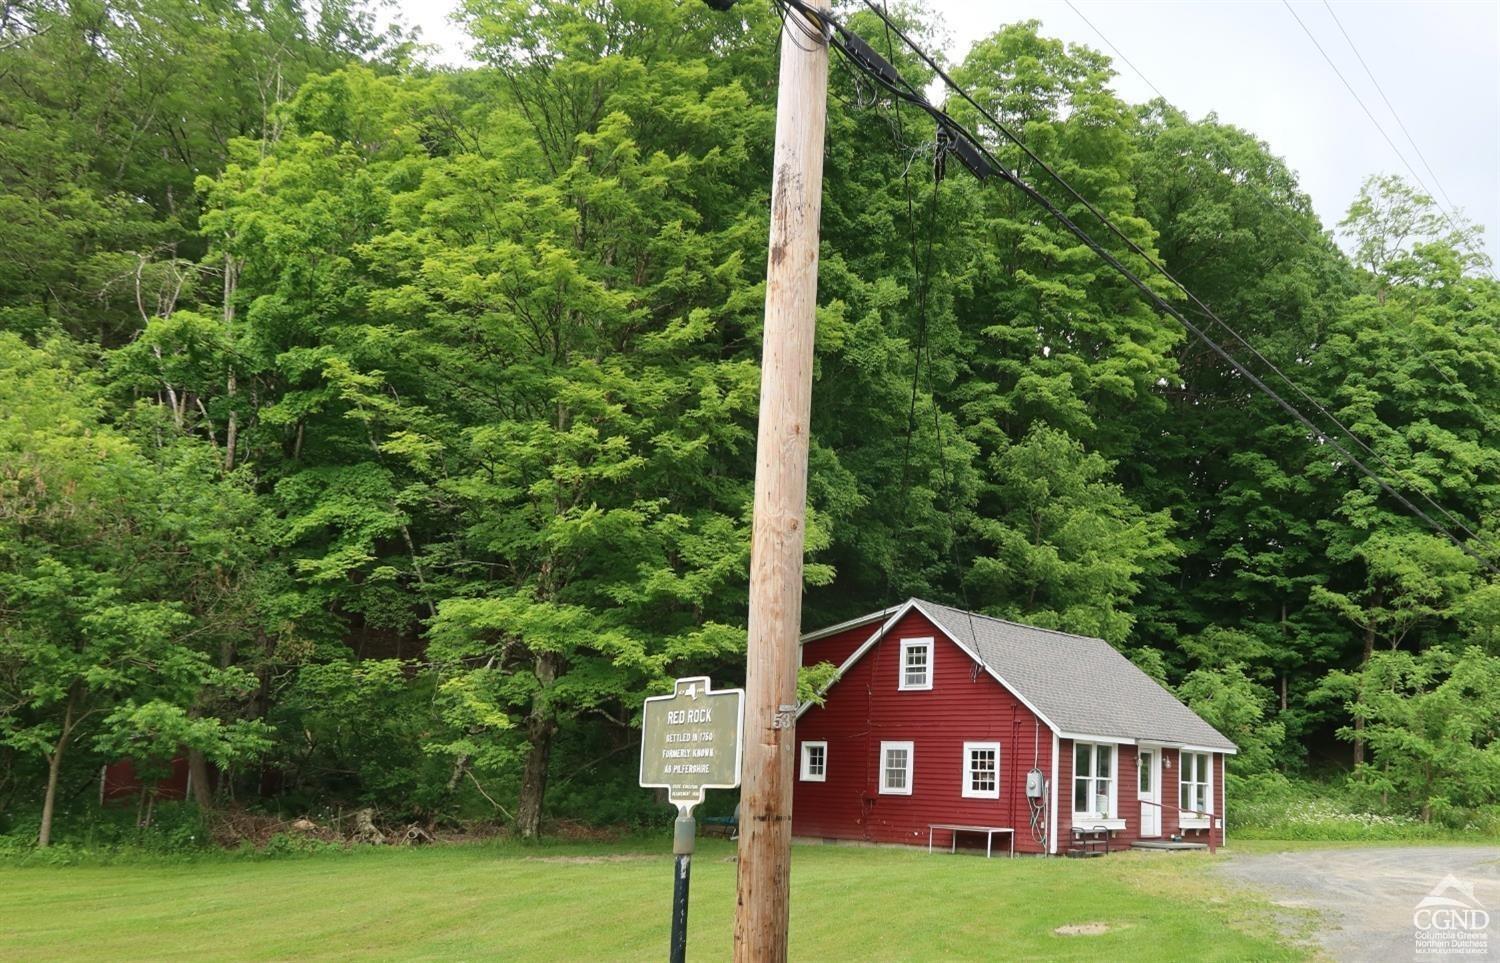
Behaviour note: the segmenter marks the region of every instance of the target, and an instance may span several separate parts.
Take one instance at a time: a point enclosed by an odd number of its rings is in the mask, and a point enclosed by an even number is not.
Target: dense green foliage
[[[0,627],[0,812],[67,809],[92,796],[100,762],[128,757],[145,772],[186,749],[202,807],[234,797],[297,812],[366,804],[407,816],[494,816],[532,836],[548,815],[628,822],[651,810],[632,782],[639,699],[688,671],[731,681],[741,673],[778,22],[769,10],[743,3],[729,16],[676,0],[469,0],[460,8],[481,66],[435,72],[348,3],[38,0],[0,6]],[[1309,412],[1314,398],[1359,439],[1326,429],[1466,541],[1468,555],[1429,528],[1169,320],[1018,194],[957,175],[932,183],[930,121],[880,105],[843,70],[832,77],[812,441],[805,623],[828,623],[916,594],[1109,639],[1241,743],[1235,779],[1338,763],[1374,807],[1460,826],[1500,802],[1500,583],[1475,557],[1500,563],[1500,290],[1469,243],[1398,179],[1375,178],[1351,205],[1342,254],[1281,161],[1243,130],[1114,96],[1108,59],[1018,24],[974,45],[955,76],[1297,383],[1292,389],[1238,344],[1230,349]],[[1043,171],[1019,171],[1055,197]]]

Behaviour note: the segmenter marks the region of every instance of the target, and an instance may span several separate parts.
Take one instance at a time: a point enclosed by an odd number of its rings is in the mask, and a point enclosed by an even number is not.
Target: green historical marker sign
[[[640,773],[641,787],[667,789],[670,802],[686,812],[703,801],[705,790],[735,788],[740,784],[743,689],[711,690],[708,677],[690,677],[676,680],[673,694],[647,698],[644,703]]]
[[[676,679],[673,694],[646,698],[644,702],[639,782],[642,787],[667,789],[669,801],[679,809],[674,826],[674,871],[672,925],[668,956],[671,963],[684,963],[686,954],[687,918],[691,858],[695,848],[696,827],[691,810],[702,802],[707,789],[731,789],[740,785],[743,689],[712,690],[708,676]]]

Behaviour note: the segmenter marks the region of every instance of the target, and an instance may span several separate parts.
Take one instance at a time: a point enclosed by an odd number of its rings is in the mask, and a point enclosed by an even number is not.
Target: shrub
[[[1363,803],[1364,795],[1357,786],[1347,782],[1323,782],[1306,779],[1290,779],[1278,773],[1267,773],[1240,780],[1238,792],[1232,795],[1229,810],[1229,835],[1242,838],[1353,841],[1434,839],[1458,836],[1500,836],[1500,806],[1480,812],[1469,812],[1466,819],[1446,826],[1425,822],[1409,814],[1382,811]]]
[[[1361,673],[1336,673],[1330,676],[1329,689],[1346,693],[1350,711],[1365,723],[1362,731],[1348,725],[1338,731],[1341,738],[1364,738],[1373,760],[1356,768],[1353,779],[1367,795],[1420,814],[1423,820],[1457,828],[1467,824],[1474,814],[1500,801],[1500,669],[1500,658],[1472,646],[1458,653],[1436,647],[1419,654],[1400,652],[1375,653]]]

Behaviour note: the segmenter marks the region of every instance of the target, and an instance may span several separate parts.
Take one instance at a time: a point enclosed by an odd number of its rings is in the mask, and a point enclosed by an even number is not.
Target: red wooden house
[[[793,833],[804,837],[947,846],[961,839],[1017,852],[1060,853],[1108,842],[1110,849],[1147,840],[1223,843],[1224,759],[1237,747],[1103,640],[1035,628],[914,599],[901,605],[808,634],[801,641],[802,665],[828,662],[839,668],[820,705],[802,705],[797,723],[798,769],[794,792]]]

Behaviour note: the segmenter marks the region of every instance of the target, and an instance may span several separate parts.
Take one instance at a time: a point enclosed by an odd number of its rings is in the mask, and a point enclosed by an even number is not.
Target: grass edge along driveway
[[[531,846],[512,843],[359,852],[277,860],[211,859],[179,864],[127,864],[69,867],[0,866],[0,959],[196,959],[660,960],[666,953],[671,881],[670,839],[659,841]],[[929,854],[919,849],[801,845],[793,856],[791,954],[794,959],[926,960],[935,959],[1281,960],[1306,958],[1307,950],[1276,933],[1287,928],[1286,912],[1217,878],[1207,854],[1113,854],[1101,860],[993,859]],[[702,841],[694,861],[689,952],[697,960],[729,958],[735,897],[734,848],[722,841]],[[1058,936],[1057,927],[1104,923],[1105,933]]]

